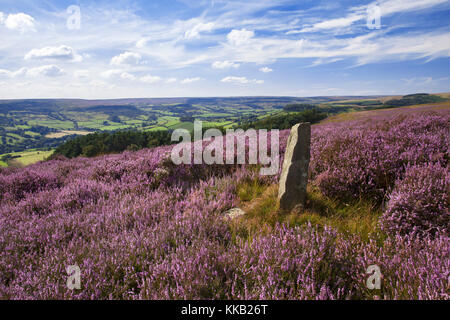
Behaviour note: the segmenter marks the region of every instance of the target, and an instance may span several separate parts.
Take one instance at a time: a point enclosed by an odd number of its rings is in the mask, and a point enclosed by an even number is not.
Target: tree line
[[[300,112],[284,113],[271,116],[258,120],[250,122],[243,123],[240,127],[245,130],[252,128],[259,130],[260,129],[280,129],[278,130],[290,129],[294,125],[301,122],[308,122],[312,124],[316,123],[328,117],[327,113],[320,111],[316,109],[311,109]]]
[[[127,131],[105,132],[98,132],[82,136],[78,136],[74,139],[70,140],[56,148],[54,155],[62,155],[68,158],[73,158],[79,156],[92,157],[103,154],[119,153],[125,150],[132,150],[134,151],[145,148],[149,148],[171,144],[171,131],[150,131],[146,132],[133,130],[125,130]]]

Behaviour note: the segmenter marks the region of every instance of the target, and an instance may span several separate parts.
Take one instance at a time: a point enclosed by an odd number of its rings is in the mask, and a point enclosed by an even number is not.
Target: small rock
[[[224,213],[225,217],[225,219],[233,220],[233,219],[237,218],[246,214],[246,212],[239,208],[232,208]]]

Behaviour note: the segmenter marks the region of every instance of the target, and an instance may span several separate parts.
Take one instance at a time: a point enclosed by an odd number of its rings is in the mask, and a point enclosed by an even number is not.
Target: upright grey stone
[[[310,157],[311,128],[310,123],[300,123],[292,127],[286,148],[282,171],[280,178],[278,198],[281,211],[285,213],[291,212],[293,210],[299,211],[304,207],[306,199],[306,193],[308,177],[308,169]]]

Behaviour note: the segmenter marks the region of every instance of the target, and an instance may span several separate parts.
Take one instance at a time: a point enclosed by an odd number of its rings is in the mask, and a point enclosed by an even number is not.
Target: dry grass
[[[268,230],[277,223],[286,223],[292,226],[297,226],[309,223],[321,227],[330,226],[343,233],[359,234],[363,239],[367,239],[373,234],[379,232],[377,225],[378,219],[382,212],[380,207],[365,200],[357,199],[350,203],[344,203],[324,196],[317,188],[310,186],[308,188],[307,202],[305,210],[301,213],[293,213],[286,215],[281,214],[278,209],[278,185],[264,186],[249,183],[240,187],[239,190],[245,190],[244,197],[241,197],[241,202],[240,206],[247,214],[233,222],[233,228],[235,233],[245,237],[250,238],[262,231]],[[248,200],[252,192],[254,196]]]
[[[450,93],[437,93],[439,94],[434,94],[432,95],[437,95],[443,97],[441,98],[446,98],[446,99],[450,98]]]
[[[48,138],[59,138],[70,135],[86,135],[91,133],[93,132],[83,131],[75,131],[63,130],[63,131],[52,133],[47,134],[45,137]]]

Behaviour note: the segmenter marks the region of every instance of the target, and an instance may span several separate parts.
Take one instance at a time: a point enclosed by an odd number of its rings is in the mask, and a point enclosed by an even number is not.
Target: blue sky
[[[405,94],[417,92],[450,92],[450,0],[392,0],[366,1],[268,0],[128,1],[40,1],[0,0],[0,98],[97,98],[274,95],[292,96]],[[69,5],[80,9],[79,17],[76,10],[68,10]]]

